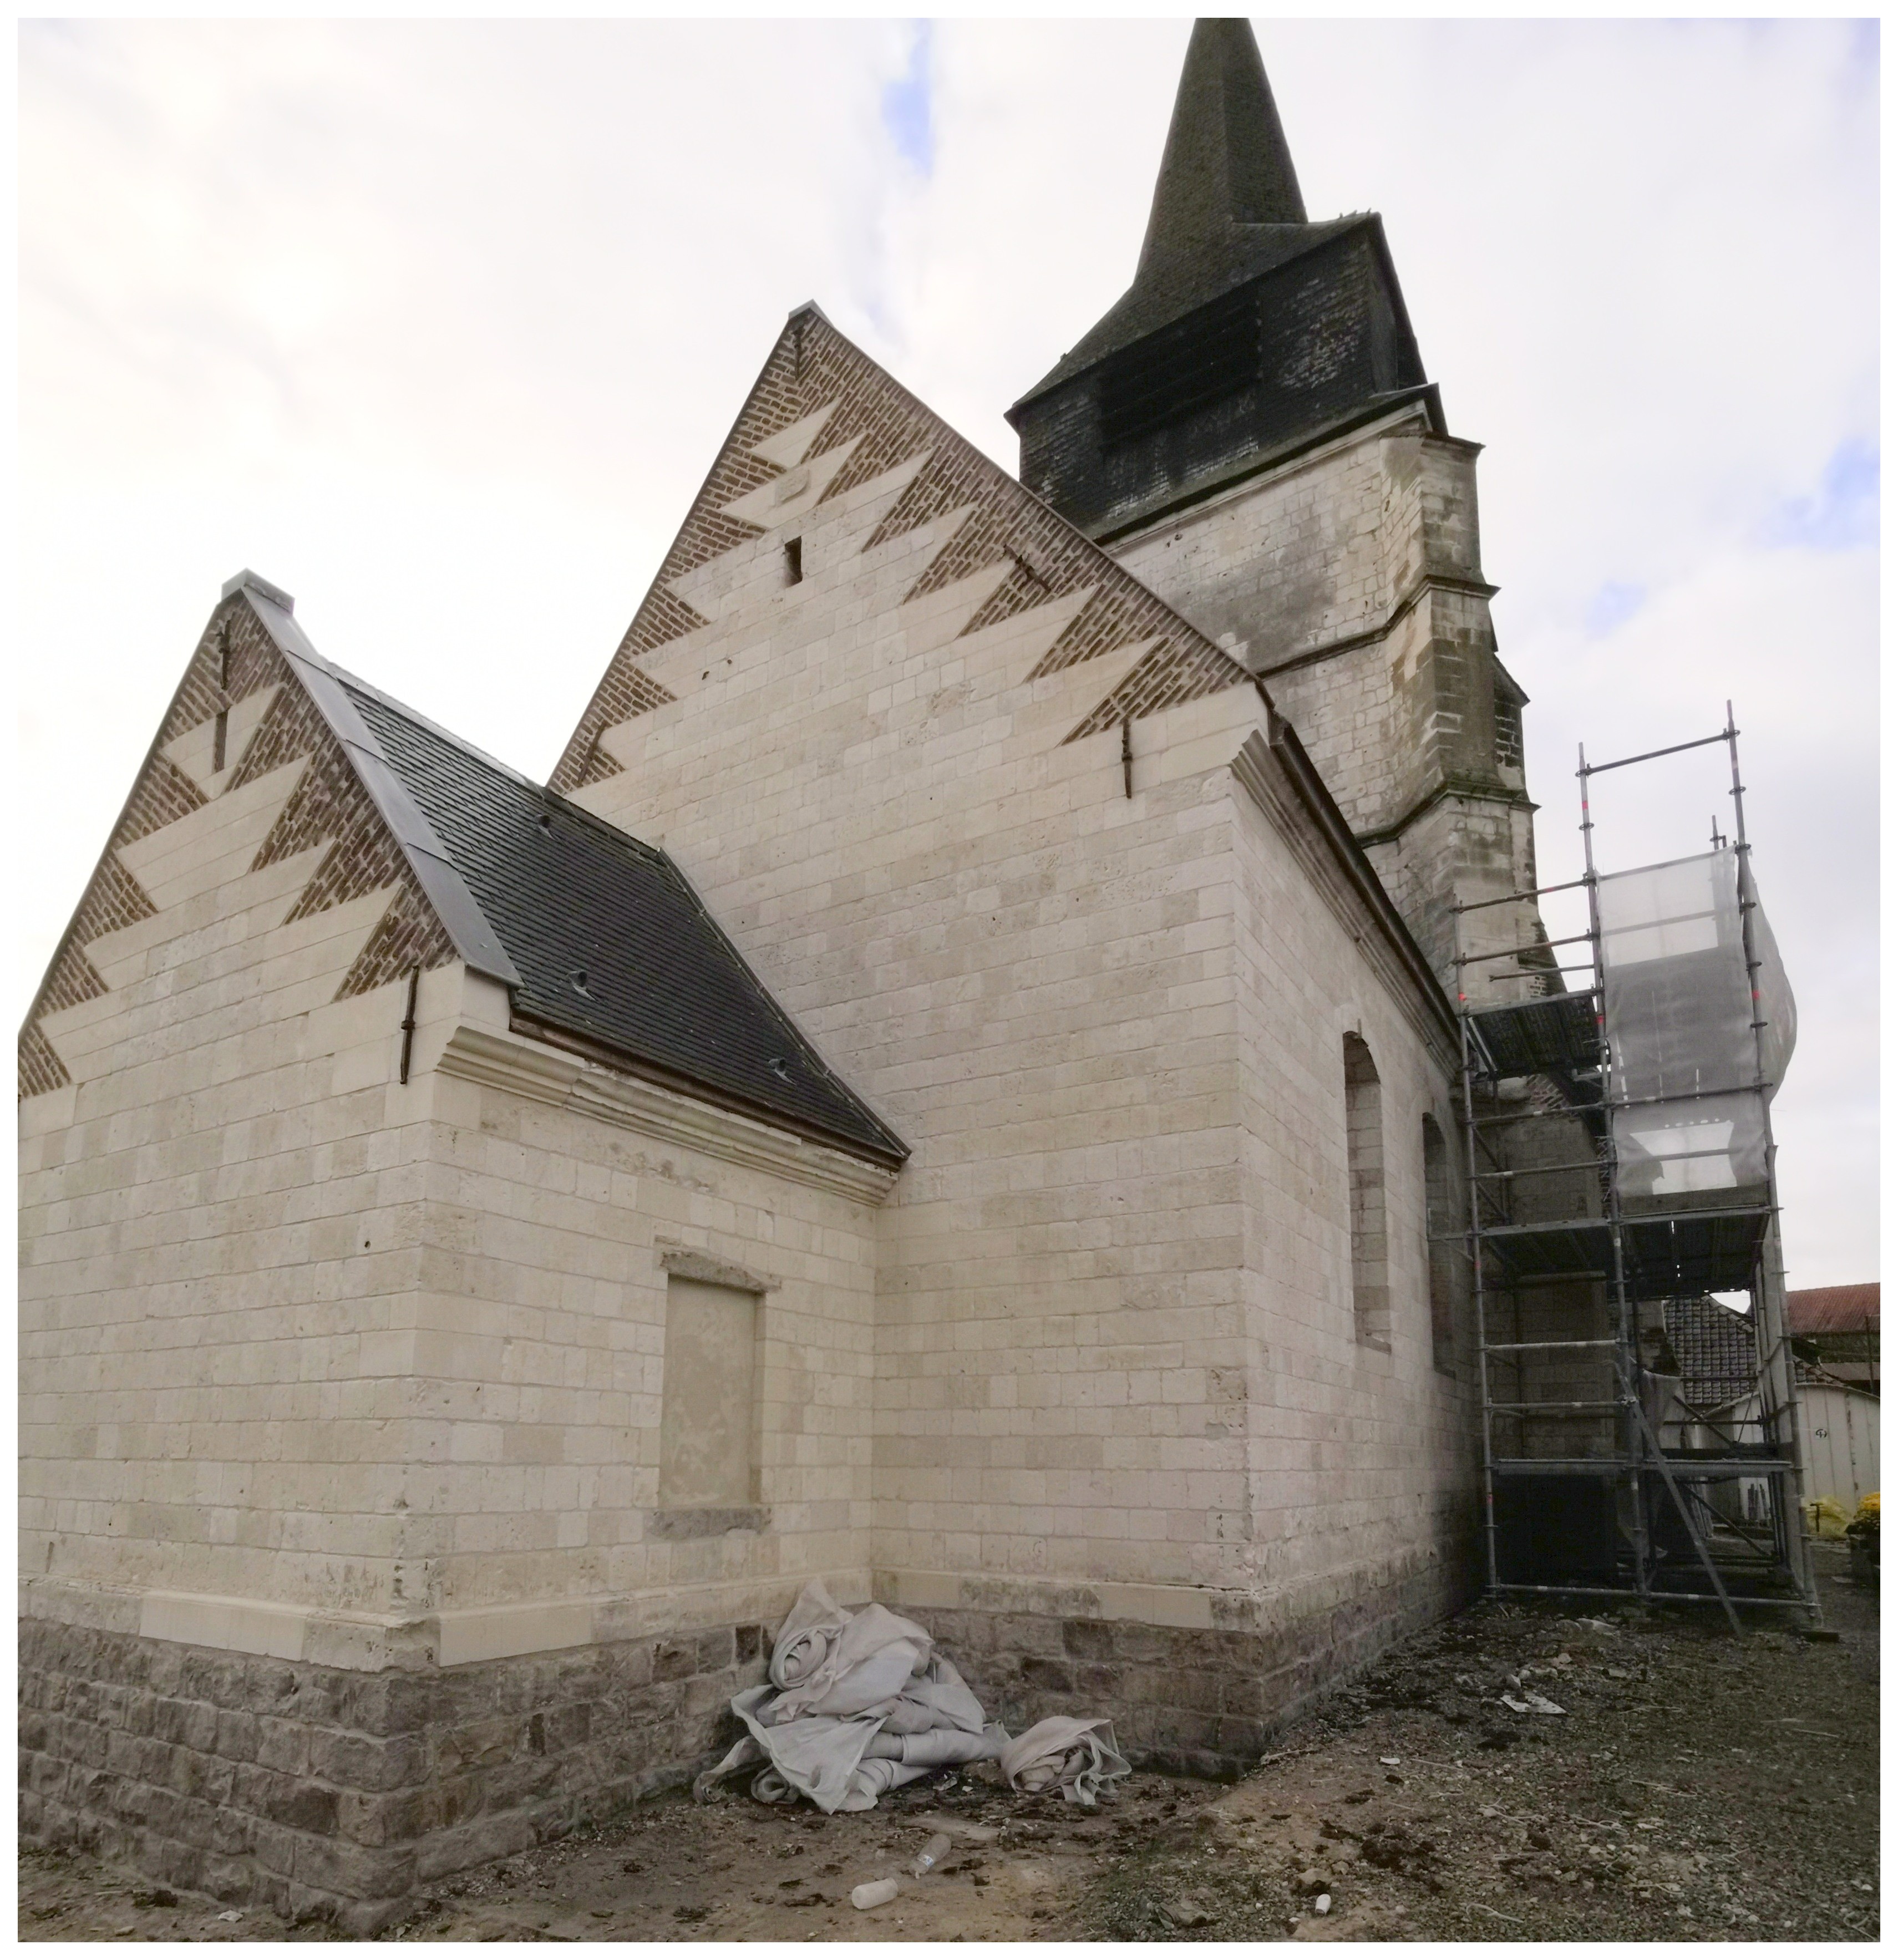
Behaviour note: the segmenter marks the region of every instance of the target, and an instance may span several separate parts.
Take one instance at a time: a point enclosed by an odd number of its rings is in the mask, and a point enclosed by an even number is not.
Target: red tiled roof
[[[1874,1283],[1789,1291],[1787,1296],[1788,1332],[1795,1336],[1863,1332],[1868,1320],[1874,1331],[1880,1325],[1880,1285]]]

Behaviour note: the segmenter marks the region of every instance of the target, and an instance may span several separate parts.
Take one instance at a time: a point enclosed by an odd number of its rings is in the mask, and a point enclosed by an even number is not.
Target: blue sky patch
[[[1636,584],[1610,581],[1602,584],[1589,600],[1584,617],[1584,628],[1591,637],[1602,638],[1613,632],[1639,611],[1647,597],[1646,587]]]
[[[902,77],[885,86],[881,102],[882,121],[899,154],[924,178],[932,173],[934,156],[934,138],[931,97],[932,24],[927,20],[912,23],[908,68]]]
[[[1827,463],[1815,495],[1785,500],[1772,513],[1765,528],[1765,542],[1769,545],[1830,551],[1851,549],[1877,544],[1879,523],[1880,453],[1875,444],[1855,438],[1840,444]]]

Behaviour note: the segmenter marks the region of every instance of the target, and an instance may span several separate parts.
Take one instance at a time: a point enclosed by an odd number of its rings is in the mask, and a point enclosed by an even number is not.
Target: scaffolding
[[[1718,735],[1580,768],[1583,878],[1456,906],[1455,949],[1468,1260],[1477,1337],[1487,1580],[1492,1595],[1543,1594],[1718,1602],[1737,1633],[1739,1606],[1790,1608],[1820,1618],[1801,1503],[1801,1427],[1785,1312],[1770,1104],[1793,1045],[1793,1003],[1751,876],[1737,729],[1730,705]],[[1597,868],[1590,786],[1597,775],[1720,743],[1728,749],[1733,833],[1696,856],[1613,874]],[[1668,1341],[1668,1315],[1743,1311],[1752,1334],[1750,1387],[1711,1409],[1686,1401]],[[1588,930],[1552,941],[1540,924],[1542,898],[1585,892]],[[1712,1303],[1714,1295],[1747,1296],[1744,1310]]]

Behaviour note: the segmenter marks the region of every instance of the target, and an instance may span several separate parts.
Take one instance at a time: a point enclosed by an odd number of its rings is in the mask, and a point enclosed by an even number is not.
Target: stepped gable
[[[1150,714],[1247,680],[1244,670],[1087,539],[951,428],[833,326],[814,306],[794,313],[770,355],[686,523],[549,781],[566,791],[618,773],[619,765],[598,745],[601,733],[674,698],[637,665],[639,656],[708,623],[669,587],[670,581],[765,530],[722,508],[767,483],[815,483],[828,473],[814,508],[902,465],[924,458],[915,478],[865,542],[867,551],[943,517],[963,513],[906,599],[913,600],[1006,562],[1009,573],[963,630],[975,634],[1016,613],[1087,591],[1086,603],[1025,681],[1151,640],[1137,670],[1068,740],[1134,714]]]
[[[322,658],[293,622],[287,597],[246,574],[215,610],[19,1038],[21,1093],[43,1094],[73,1079],[46,1018],[112,991],[90,953],[107,935],[177,912],[180,933],[204,924],[186,909],[224,884],[303,859],[310,867],[265,933],[387,892],[354,957],[343,941],[335,1000],[459,959],[509,987],[512,1007],[543,1034],[552,1030],[632,1064],[639,1072],[893,1166],[907,1149],[835,1073],[757,979],[667,856],[527,780]],[[201,836],[173,853],[148,844],[228,796],[240,800],[221,837],[251,855],[206,858]],[[142,885],[120,854],[141,845],[139,861],[158,867],[158,896]]]
[[[233,581],[207,623],[89,883],[28,1013],[18,1043],[20,1094],[33,1096],[65,1086],[72,1077],[41,1023],[46,1017],[110,992],[88,950],[107,934],[159,916],[161,909],[120,854],[207,809],[214,801],[300,762],[307,765],[249,869],[254,871],[314,846],[327,845],[308,881],[287,908],[282,924],[331,909],[386,886],[391,901],[336,992],[338,999],[371,990],[419,966],[432,969],[455,956],[455,950],[338,739],[298,682],[263,612],[266,607],[288,623],[288,601],[274,589],[245,574]],[[202,767],[215,757],[215,723],[222,714],[228,748],[221,770]],[[181,756],[203,770],[196,777]]]

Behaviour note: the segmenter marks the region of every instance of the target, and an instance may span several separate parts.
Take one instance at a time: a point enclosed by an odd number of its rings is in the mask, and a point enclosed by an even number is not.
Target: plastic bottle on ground
[[[911,1869],[913,1876],[922,1878],[940,1865],[951,1850],[951,1841],[947,1834],[939,1833],[933,1836],[913,1861]]]
[[[858,1910],[866,1910],[887,1903],[896,1897],[899,1888],[896,1879],[891,1878],[864,1883],[854,1888],[850,1895],[852,1905]]]

